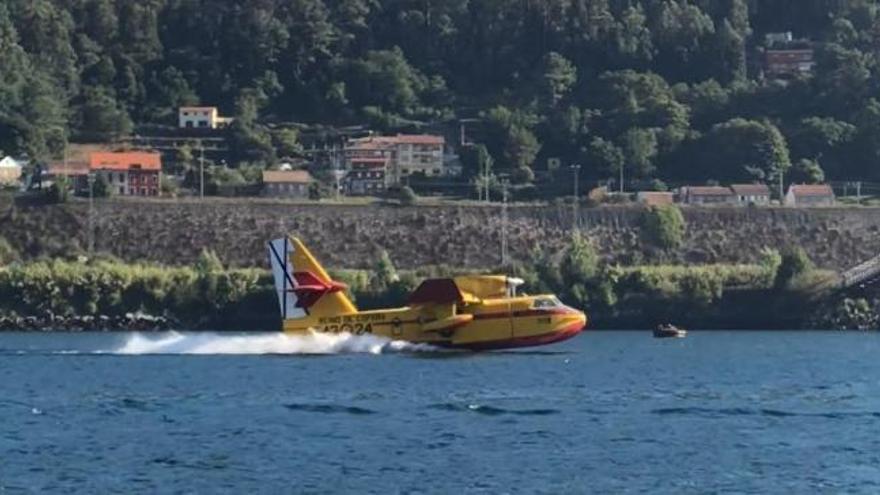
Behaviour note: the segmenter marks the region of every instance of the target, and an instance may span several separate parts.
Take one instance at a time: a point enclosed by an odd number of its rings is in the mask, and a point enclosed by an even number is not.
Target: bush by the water
[[[812,326],[816,328],[839,330],[870,330],[877,329],[880,324],[877,308],[877,301],[871,302],[863,298],[850,298],[846,297],[829,303],[817,310]]]
[[[278,316],[277,301],[269,274],[260,270],[248,269],[221,271],[203,271],[187,268],[173,268],[145,265],[128,265],[110,261],[97,261],[89,264],[54,260],[0,268],[0,314],[23,316],[44,316],[48,314],[62,316],[116,316],[140,312],[172,318],[186,328],[226,328],[228,323],[267,322],[267,315]]]
[[[814,265],[804,250],[798,246],[790,246],[782,251],[780,263],[777,270],[774,285],[775,289],[780,289],[791,288],[796,281],[810,272],[814,269]]]
[[[117,317],[132,313],[140,313],[167,318],[182,329],[277,329],[280,322],[277,298],[270,272],[256,269],[228,270],[214,253],[204,250],[192,268],[175,268],[152,265],[128,265],[112,259],[98,259],[85,263],[54,260],[0,267],[0,316],[98,316]],[[536,252],[528,262],[514,265],[512,270],[487,270],[487,273],[510,273],[525,279],[524,293],[556,293],[566,304],[586,310],[599,325],[630,324],[651,326],[664,321],[699,322],[725,313],[726,290],[760,292],[769,290],[782,273],[800,273],[803,263],[795,263],[789,253],[781,257],[774,251],[766,251],[764,263],[753,265],[658,266],[626,267],[603,265],[590,240],[576,233],[564,250],[557,252]],[[408,296],[424,278],[456,276],[463,273],[449,267],[427,267],[412,271],[398,271],[388,253],[379,253],[375,269],[335,271],[332,276],[348,285],[351,298],[363,309],[404,305]],[[857,307],[845,313],[863,313]]]

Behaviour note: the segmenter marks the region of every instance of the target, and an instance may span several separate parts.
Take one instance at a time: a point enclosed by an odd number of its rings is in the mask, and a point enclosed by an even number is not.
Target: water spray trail
[[[439,350],[433,346],[392,340],[372,335],[328,334],[314,332],[301,335],[289,335],[280,333],[245,335],[225,335],[213,333],[185,333],[171,332],[160,334],[134,334],[119,348],[103,352],[107,354],[134,355],[209,355],[328,354],[363,353],[375,354],[417,352],[434,352]]]

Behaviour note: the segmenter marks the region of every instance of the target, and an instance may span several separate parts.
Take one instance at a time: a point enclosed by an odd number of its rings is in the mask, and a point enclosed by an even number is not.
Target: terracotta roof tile
[[[733,192],[730,188],[718,186],[688,186],[686,189],[688,195],[707,196],[729,196],[733,194]]]
[[[790,186],[789,191],[793,193],[796,196],[834,196],[833,190],[829,185],[825,184],[820,185],[794,185]]]
[[[276,171],[268,171],[263,171],[262,179],[264,183],[308,183],[312,181],[312,178],[308,171],[302,170]]]
[[[393,138],[397,143],[406,144],[444,145],[446,140],[443,136],[429,135],[398,135]]]
[[[161,171],[161,154],[154,152],[96,152],[89,155],[89,165],[92,170],[117,170],[124,171],[138,168],[142,170]]]
[[[736,194],[741,195],[770,195],[770,190],[767,185],[763,184],[734,184],[730,186],[732,191]]]

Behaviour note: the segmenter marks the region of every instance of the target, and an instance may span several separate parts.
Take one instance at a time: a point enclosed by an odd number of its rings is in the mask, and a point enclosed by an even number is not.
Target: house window
[[[199,127],[207,127],[209,122],[201,120],[203,121],[199,121]]]
[[[117,189],[119,189],[119,193],[120,195],[124,195],[125,194],[125,190],[123,186],[121,186]]]

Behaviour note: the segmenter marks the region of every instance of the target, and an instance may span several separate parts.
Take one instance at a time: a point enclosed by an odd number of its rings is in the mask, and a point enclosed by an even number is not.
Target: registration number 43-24
[[[372,326],[370,323],[346,323],[342,324],[325,325],[319,330],[324,333],[350,333],[356,335],[370,334],[373,333]]]

